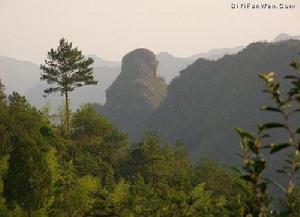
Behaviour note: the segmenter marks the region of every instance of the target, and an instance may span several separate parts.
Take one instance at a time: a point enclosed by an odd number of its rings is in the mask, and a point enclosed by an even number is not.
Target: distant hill
[[[162,77],[164,77],[168,85],[170,83],[172,79],[179,75],[179,72],[184,69],[198,59],[203,58],[203,59],[212,60],[217,60],[224,57],[226,55],[231,55],[236,54],[244,49],[247,46],[235,46],[237,47],[229,48],[218,48],[212,49],[207,52],[203,52],[193,55],[190,57],[184,58],[176,57],[166,52],[162,52],[157,54],[157,58],[159,62],[159,70]],[[300,35],[298,36],[292,36],[285,33],[281,33],[272,41],[275,42],[279,42],[281,41],[293,39],[300,40]]]
[[[116,68],[115,67],[119,68],[121,65],[121,63],[116,61],[109,61],[99,57],[93,54],[91,55],[89,55],[87,56],[93,58],[94,62],[94,67],[112,67]]]
[[[179,71],[183,70],[185,68],[189,65],[192,64],[193,60],[186,58],[184,58],[176,57],[166,52],[161,52],[156,55],[156,57],[158,61],[158,70],[161,76],[165,78],[166,82],[166,83],[170,83],[172,79],[178,75],[179,75]]]
[[[217,60],[225,56],[226,55],[232,55],[237,53],[246,47],[244,46],[236,46],[238,47],[228,48],[222,48],[212,49],[205,53],[200,53],[192,56],[187,59],[194,61],[200,58],[211,60]]]
[[[179,72],[184,69],[189,65],[193,63],[196,59],[202,58],[210,60],[216,60],[221,58],[225,56],[226,55],[230,55],[235,54],[242,50],[245,46],[238,46],[240,47],[228,48],[213,49],[205,53],[205,52],[200,53],[187,58],[184,58],[176,57],[166,52],[162,52],[157,54],[157,58],[159,62],[158,68],[161,75],[161,76],[165,78],[167,84],[169,84],[173,78],[174,78],[179,75]]]
[[[0,56],[0,78],[2,81],[6,88],[5,88],[7,92],[17,91],[23,94],[30,88],[34,86],[39,79],[40,72],[39,68],[40,67],[35,64],[30,62],[22,61],[13,58]]]

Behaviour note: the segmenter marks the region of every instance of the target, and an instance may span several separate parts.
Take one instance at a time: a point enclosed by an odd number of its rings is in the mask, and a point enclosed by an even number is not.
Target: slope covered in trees
[[[253,43],[236,55],[230,55],[216,61],[211,61],[203,59],[199,59],[193,64],[182,71],[180,76],[172,81],[167,90],[167,96],[154,113],[148,120],[149,125],[144,129],[152,129],[160,135],[162,139],[171,143],[179,139],[185,142],[188,146],[188,150],[194,159],[198,158],[199,154],[204,157],[211,157],[221,162],[230,164],[234,162],[236,158],[235,154],[238,148],[237,138],[233,131],[236,126],[240,126],[245,129],[249,129],[249,127],[272,117],[272,115],[266,116],[259,109],[262,104],[269,100],[260,92],[263,88],[263,83],[258,78],[258,73],[277,71],[279,79],[292,71],[289,65],[290,61],[294,59],[299,59],[300,41],[294,40],[276,43]]]

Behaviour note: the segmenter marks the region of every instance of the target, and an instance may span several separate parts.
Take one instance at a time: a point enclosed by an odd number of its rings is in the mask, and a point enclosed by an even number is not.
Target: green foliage
[[[159,138],[153,134],[149,133],[144,136],[143,142],[138,144],[135,150],[133,150],[131,158],[132,158],[131,166],[136,174],[141,174],[144,178],[146,183],[150,183],[154,186],[158,185],[158,182],[165,181],[167,177],[171,174],[169,163],[170,156],[166,149],[162,148],[160,142]]]
[[[48,120],[43,117],[42,114],[29,104],[25,98],[14,92],[9,96],[7,101],[5,100],[0,102],[0,117],[1,121],[0,128],[1,144],[0,142],[1,154],[1,182],[4,198],[0,197],[1,205],[3,208],[3,213],[8,213],[7,216],[23,216],[25,210],[28,216],[33,216],[40,209],[48,205],[51,194],[51,174],[45,158],[49,145],[47,141],[51,133],[51,128],[48,124]],[[6,209],[6,204],[10,210]]]
[[[95,145],[95,144],[100,142],[104,138],[107,133],[112,130],[112,126],[102,117],[100,116],[96,113],[92,104],[86,104],[80,107],[73,115],[72,121],[73,135],[74,139],[81,142],[86,144],[91,143],[91,145]]]
[[[195,187],[191,193],[189,198],[188,201],[190,205],[190,208],[188,214],[187,212],[187,216],[211,217],[216,216],[228,216],[225,207],[226,201],[223,195],[217,198],[213,199],[211,194],[213,194],[211,192],[207,191],[205,191],[205,184],[203,183]]]
[[[300,150],[298,133],[299,131],[293,122],[292,117],[299,112],[298,105],[300,101],[299,95],[300,91],[300,71],[299,64],[294,61],[290,64],[295,70],[295,75],[291,75],[285,76],[285,79],[291,80],[290,87],[286,93],[282,93],[280,83],[275,80],[275,73],[272,72],[260,74],[260,78],[265,81],[266,87],[264,92],[270,94],[273,104],[270,106],[262,106],[262,110],[278,114],[281,118],[282,122],[270,122],[261,124],[257,126],[258,131],[256,136],[237,128],[237,132],[240,136],[242,140],[241,145],[243,152],[242,156],[245,165],[240,169],[241,174],[241,178],[248,182],[252,187],[252,193],[255,198],[255,203],[251,204],[248,200],[250,211],[248,212],[254,216],[270,216],[270,198],[268,195],[267,190],[268,184],[277,182],[275,181],[271,181],[263,178],[262,175],[268,164],[264,157],[263,149],[268,149],[270,154],[274,154],[279,152],[283,152],[287,155],[286,164],[283,169],[278,169],[277,172],[285,175],[288,180],[286,187],[279,187],[283,190],[286,199],[284,204],[288,211],[282,211],[281,215],[285,216],[289,214],[293,215],[298,212],[296,204],[297,200],[296,180],[299,173],[300,163]],[[281,130],[285,133],[286,137],[285,141],[278,143],[272,142],[270,138],[269,138],[273,130]],[[291,198],[295,199],[295,203],[291,202]]]
[[[284,213],[288,216],[286,217],[295,217],[299,216],[300,210],[300,192],[299,188],[294,188],[292,192],[286,196],[286,202],[288,209],[287,213]]]
[[[92,195],[97,190],[98,184],[95,178],[88,176],[78,177],[74,172],[74,167],[70,163],[64,166],[61,172],[59,180],[56,182],[55,187],[54,197],[52,205],[49,208],[49,217],[62,217],[67,216],[80,217],[90,210],[94,202]]]
[[[25,135],[21,138],[18,138],[14,144],[13,143],[14,147],[9,160],[9,165],[6,178],[4,180],[4,193],[8,202],[16,202],[23,208],[29,211],[32,210],[39,209],[45,206],[47,203],[51,194],[51,174],[49,169],[46,163],[45,158],[41,150],[39,150],[38,146],[29,136]]]
[[[110,188],[105,187],[98,190],[95,205],[92,212],[91,211],[91,216],[126,216],[124,210],[126,206],[126,201],[129,191],[129,185],[125,180],[121,179],[118,183],[113,184]]]
[[[244,166],[240,169],[241,177],[244,180],[249,183],[254,196],[254,200],[249,198],[250,202],[250,206],[247,214],[250,214],[254,216],[260,216],[265,217],[270,216],[271,208],[270,199],[267,192],[267,187],[270,182],[262,177],[262,173],[266,167],[266,160],[262,156],[262,141],[263,137],[260,135],[255,136],[249,133],[245,132],[240,129],[236,129],[237,133],[241,136],[241,141],[242,157],[244,161]]]
[[[59,41],[59,45],[56,50],[52,49],[48,52],[48,59],[46,60],[44,65],[41,65],[41,69],[43,72],[41,75],[41,80],[45,80],[51,85],[58,85],[56,86],[45,90],[46,95],[47,94],[59,91],[63,95],[66,92],[72,91],[76,88],[84,85],[88,85],[97,84],[97,82],[93,80],[93,69],[91,66],[93,62],[92,58],[85,59],[81,52],[77,47],[73,48],[71,41],[70,43],[63,38]]]
[[[172,156],[172,158],[168,161],[172,162],[169,165],[171,169],[171,172],[169,180],[170,185],[178,191],[181,191],[186,192],[190,190],[192,186],[192,179],[191,174],[193,173],[193,169],[190,161],[188,157],[185,144],[181,142],[176,142]]]
[[[0,114],[4,131],[2,135],[6,136],[6,144],[1,143],[2,154],[0,168],[0,190],[4,189],[5,198],[0,196],[0,217],[14,216],[19,217],[27,216],[40,217],[55,216],[59,217],[72,216],[76,217],[87,216],[121,216],[128,217],[143,216],[147,217],[158,216],[217,216],[232,213],[235,208],[234,203],[240,192],[235,191],[228,193],[236,180],[232,176],[223,171],[215,164],[204,161],[200,164],[211,166],[193,167],[187,156],[184,143],[178,142],[173,149],[169,145],[164,145],[156,135],[147,133],[141,142],[129,147],[127,136],[116,129],[102,117],[96,114],[92,105],[88,104],[81,107],[72,115],[72,130],[68,138],[60,136],[60,125],[50,126],[51,117],[45,108],[42,113],[30,105],[25,98],[14,92],[6,101],[2,103],[3,114]],[[222,191],[222,186],[226,186],[227,191]],[[206,169],[211,172],[205,174]]]

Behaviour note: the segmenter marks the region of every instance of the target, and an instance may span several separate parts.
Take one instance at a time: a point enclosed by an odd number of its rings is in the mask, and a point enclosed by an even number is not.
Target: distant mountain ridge
[[[87,56],[93,58],[94,62],[94,67],[117,67],[119,68],[121,64],[121,63],[116,61],[112,61],[106,60],[93,54]]]
[[[30,62],[24,61],[20,61],[14,58],[8,57],[0,56],[0,78],[5,86],[5,88],[7,92],[17,91],[23,94],[30,88],[35,85],[35,83],[39,81],[40,72],[39,68],[40,67],[35,64]]]
[[[200,58],[202,58],[210,60],[217,60],[225,56],[226,55],[232,55],[237,53],[245,48],[247,46],[236,46],[238,47],[228,48],[220,48],[212,49],[205,53],[200,53],[192,56],[188,58],[194,61]]]
[[[217,60],[225,56],[226,55],[232,55],[237,53],[246,47],[244,46],[237,46],[239,47],[229,48],[212,49],[207,52],[203,52],[198,54],[196,54],[190,57],[184,58],[176,57],[171,54],[167,52],[161,52],[157,54],[157,58],[159,62],[158,68],[160,73],[166,80],[167,84],[169,84],[173,78],[174,78],[179,75],[179,72],[184,69],[195,61],[200,58],[202,58],[210,60]]]
[[[8,57],[0,57],[0,77],[5,85],[7,92],[17,91],[26,96],[32,104],[38,107],[41,107],[47,103],[52,104],[52,108],[55,109],[63,102],[58,94],[44,98],[42,91],[47,87],[47,83],[40,82],[40,70],[38,65],[34,63],[26,61],[20,61],[16,59]],[[94,55],[87,55],[94,59],[94,65],[96,78],[99,80],[99,84],[95,87],[84,87],[79,90],[71,94],[73,95],[71,103],[73,109],[76,108],[83,103],[92,102],[104,104],[106,100],[105,91],[113,82],[117,77],[120,72],[121,63],[116,61],[109,61]],[[179,74],[179,72],[194,62],[193,58],[183,58],[175,57],[166,52],[156,55],[156,57],[159,62],[158,67],[158,71],[161,76],[165,78],[166,82],[168,83]]]
[[[15,90],[27,96],[31,103],[32,103],[38,107],[45,105],[45,103],[49,102],[55,106],[52,107],[57,107],[61,102],[59,95],[45,98],[42,97],[42,90],[47,86],[39,81],[40,74],[40,70],[38,65],[31,62],[21,61],[8,57],[0,57],[0,77],[3,81],[6,87],[6,92],[11,92]],[[73,108],[77,108],[81,104],[89,101],[104,104],[106,100],[105,91],[117,77],[120,72],[121,63],[117,61],[109,61],[92,54],[93,55],[87,55],[94,59],[95,74],[99,81],[99,85],[95,87],[85,87],[81,90],[85,95],[84,97],[79,93],[74,92],[74,96],[71,103]],[[193,63],[196,59],[201,58],[212,60],[216,60],[221,58],[225,55],[229,55],[236,54],[244,48],[243,46],[220,49],[213,49],[205,53],[204,52],[185,58],[176,57],[166,52],[157,53],[156,57],[159,63],[158,66],[158,71],[160,76],[164,77],[167,84],[169,84],[173,78],[179,77],[179,72]],[[286,40],[290,38],[300,38],[300,36],[291,36],[287,34],[281,34],[276,37],[274,41],[279,41]]]

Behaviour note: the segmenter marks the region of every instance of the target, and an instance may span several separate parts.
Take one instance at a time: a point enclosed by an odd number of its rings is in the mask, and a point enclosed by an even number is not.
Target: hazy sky
[[[64,37],[71,41],[87,54],[95,54],[108,60],[120,60],[122,56],[131,50],[140,47],[146,47],[156,52],[167,51],[177,56],[186,57],[213,48],[230,47],[247,44],[252,41],[263,40],[271,40],[278,34],[283,32],[295,35],[300,35],[300,0],[268,0],[272,3],[284,2],[296,4],[296,10],[230,10],[231,3],[241,2],[241,0],[117,0],[0,0],[0,55],[13,57],[23,60],[28,60],[39,63],[45,58],[47,50],[52,47],[56,47],[60,38]],[[265,2],[265,0],[248,0],[248,2]]]

